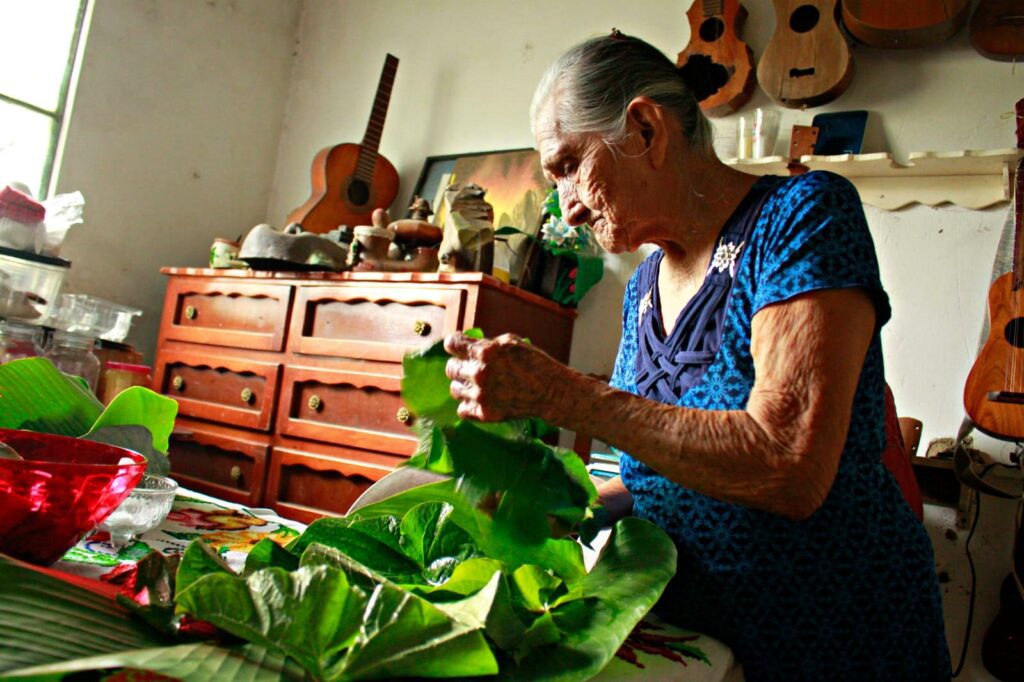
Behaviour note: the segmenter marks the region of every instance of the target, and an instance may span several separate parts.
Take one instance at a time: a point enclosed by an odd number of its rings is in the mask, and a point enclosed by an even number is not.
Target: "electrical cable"
[[[954,679],[961,673],[966,660],[967,653],[973,622],[976,594],[976,575],[975,566],[970,551],[970,543],[977,527],[980,516],[980,506],[981,492],[974,491],[975,504],[974,517],[965,544],[965,552],[968,562],[971,577],[967,619],[964,640],[958,665],[952,675]],[[1000,466],[1016,469],[1016,466],[1003,464],[999,462],[994,462],[985,466],[978,475],[982,479],[993,467]],[[1022,445],[1018,444],[1017,450],[1014,454],[1019,453]]]

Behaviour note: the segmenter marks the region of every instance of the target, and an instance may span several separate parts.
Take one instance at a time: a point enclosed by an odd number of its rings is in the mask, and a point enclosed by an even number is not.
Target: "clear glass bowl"
[[[169,514],[179,484],[170,478],[148,474],[143,476],[131,493],[98,527],[110,534],[110,543],[116,551],[124,548],[138,535],[146,532],[160,525]]]

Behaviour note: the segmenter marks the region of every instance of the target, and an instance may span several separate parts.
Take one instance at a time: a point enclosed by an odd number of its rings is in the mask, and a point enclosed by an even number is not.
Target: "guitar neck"
[[[378,150],[399,60],[395,56],[388,54],[382,71],[370,116],[361,146],[355,172],[356,177],[367,183],[371,182],[378,157]]]
[[[1012,289],[1016,291],[1024,287],[1024,239],[1021,234],[1024,230],[1024,158],[1018,160],[1015,173],[1014,206],[1015,218],[1013,264],[1013,276]]]

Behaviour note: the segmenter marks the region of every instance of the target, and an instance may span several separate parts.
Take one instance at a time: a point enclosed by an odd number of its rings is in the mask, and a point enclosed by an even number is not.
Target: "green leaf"
[[[256,572],[244,579],[222,573],[203,576],[178,592],[176,600],[178,609],[255,644],[279,651],[295,659],[317,679],[334,678],[340,657],[357,639],[368,597],[361,590],[352,589],[344,572],[323,565],[301,567],[292,573],[275,567]]]
[[[584,680],[598,673],[614,655],[634,627],[655,603],[674,574],[676,566],[676,550],[670,538],[654,524],[634,517],[628,517],[619,521],[593,569],[572,588],[579,598],[563,601],[550,611],[552,621],[563,635],[556,644],[529,649],[524,645],[519,646],[522,654],[515,669],[504,671],[511,680]]]
[[[153,449],[165,454],[169,447],[169,439],[178,409],[177,402],[141,386],[134,386],[120,392],[110,403],[92,426],[89,433],[105,427],[114,426],[144,426],[149,430],[152,439],[151,444]]]
[[[126,610],[110,598],[52,576],[42,570],[0,554],[0,676],[22,668],[61,662],[70,659],[106,654],[131,649],[158,647],[170,641],[141,622],[130,619]]]
[[[253,546],[246,557],[243,573],[246,577],[256,571],[264,568],[277,567],[290,571],[299,567],[299,557],[282,547],[276,542],[268,538],[263,538]]]
[[[170,474],[170,462],[166,455],[155,450],[152,446],[152,437],[148,429],[142,426],[121,425],[123,426],[110,426],[95,428],[81,438],[88,440],[104,443],[131,450],[143,455],[147,459],[146,473],[153,475],[166,476]]]
[[[77,437],[87,432],[103,411],[103,405],[82,383],[63,374],[46,358],[33,357],[16,360],[0,365],[0,428],[21,429]]]
[[[327,517],[315,520],[303,534],[288,546],[288,551],[301,556],[311,545],[318,544],[339,551],[393,581],[402,584],[423,582],[421,567],[404,553],[399,544],[399,523],[395,517],[383,516],[370,518],[352,516],[344,518]]]
[[[229,565],[220,557],[212,546],[199,540],[190,542],[183,553],[176,572],[176,592],[179,593],[188,588],[191,584],[208,575],[217,574],[236,575]]]

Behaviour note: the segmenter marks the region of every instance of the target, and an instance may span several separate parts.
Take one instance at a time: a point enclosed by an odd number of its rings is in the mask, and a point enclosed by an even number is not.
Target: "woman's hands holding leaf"
[[[491,339],[474,339],[462,334],[451,334],[444,339],[444,348],[453,357],[447,362],[446,373],[451,381],[451,395],[459,402],[458,413],[460,417],[491,421],[530,417],[548,418],[552,413],[550,409],[558,404],[559,390],[563,387],[558,378],[567,368],[541,350],[515,335],[507,334]]]

